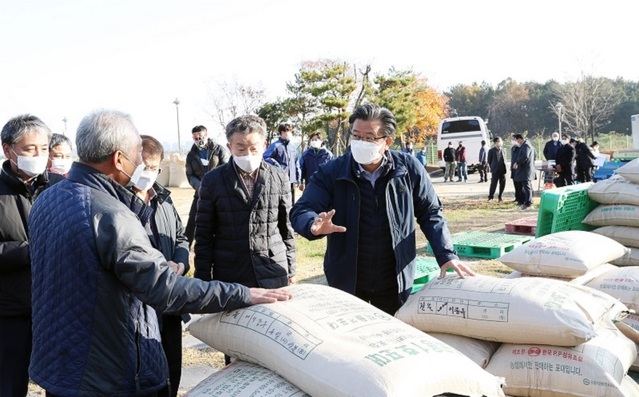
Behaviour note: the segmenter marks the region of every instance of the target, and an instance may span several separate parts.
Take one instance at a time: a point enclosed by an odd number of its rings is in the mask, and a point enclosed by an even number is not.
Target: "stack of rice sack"
[[[328,286],[308,284],[288,286],[294,296],[293,300],[264,305],[258,305],[203,317],[189,325],[188,329],[192,335],[218,350],[238,359],[238,363],[253,363],[267,370],[255,376],[268,379],[269,385],[250,384],[254,394],[222,394],[242,396],[280,395],[285,396],[301,396],[300,391],[314,397],[331,396],[435,396],[447,393],[463,396],[504,396],[502,379],[489,373],[463,354],[447,344],[385,313],[354,296]],[[230,389],[238,382],[230,380],[211,379],[215,391]],[[271,388],[276,383],[287,392],[278,394],[260,394],[264,388]],[[237,364],[236,369],[246,373],[246,364]],[[248,372],[255,373],[255,366]]]
[[[616,175],[611,178],[593,184],[588,191],[589,198],[601,204],[583,219],[583,223],[599,227],[592,231],[614,239],[630,249],[628,254],[611,263],[620,266],[626,266],[639,265],[639,159],[636,159],[617,169]]]
[[[609,294],[581,284],[591,283],[607,271],[619,269],[606,263],[625,254],[626,248],[606,237],[584,231],[571,231],[544,236],[519,247],[499,259],[521,273],[537,277],[502,278],[478,276],[463,279],[453,276],[431,281],[421,290],[410,297],[408,302],[397,312],[396,317],[432,335],[439,333],[453,334],[483,342],[488,372],[506,379],[505,393],[514,396],[638,396],[639,386],[626,374],[637,358],[637,345],[622,332],[617,322],[627,317],[629,310],[624,303]],[[573,280],[581,277],[579,284],[540,276],[556,277]],[[455,341],[449,339],[448,344],[461,350]],[[491,346],[500,346],[489,356]],[[475,352],[483,351],[477,346]],[[599,268],[597,275],[592,273]]]

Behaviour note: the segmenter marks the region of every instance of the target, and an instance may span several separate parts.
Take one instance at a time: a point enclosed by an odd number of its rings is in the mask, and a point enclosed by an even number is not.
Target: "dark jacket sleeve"
[[[447,224],[442,214],[442,206],[428,175],[423,167],[410,167],[411,176],[413,187],[413,200],[415,211],[415,216],[420,227],[432,248],[439,266],[443,266],[447,261],[458,259]]]
[[[214,265],[213,260],[213,256],[215,244],[215,230],[216,226],[215,211],[213,200],[214,180],[214,174],[208,172],[203,178],[200,190],[195,221],[195,246],[194,244],[195,257],[194,264],[195,268],[194,277],[210,282],[212,278],[212,273]]]
[[[332,167],[325,166],[321,168],[310,177],[304,191],[304,194],[294,204],[290,214],[291,222],[294,230],[302,236],[309,240],[316,240],[325,236],[315,236],[309,231],[312,225],[319,213],[331,210],[333,206],[331,188],[335,182],[327,175]]]
[[[184,233],[184,229],[183,224],[175,206],[171,203],[175,219],[176,237],[175,245],[175,249],[173,257],[173,261],[177,263],[183,263],[185,267],[184,274],[188,273],[190,269],[189,260],[189,243],[187,238]]]
[[[279,232],[286,247],[286,251],[288,267],[288,277],[294,277],[296,273],[296,247],[293,228],[289,219],[289,216],[291,208],[291,190],[288,181],[284,178],[278,178],[281,194],[279,195],[278,212],[278,226]]]
[[[96,245],[99,256],[102,260],[102,266],[109,270],[143,302],[162,312],[203,313],[213,313],[247,306],[251,304],[250,289],[235,283],[210,282],[179,276],[169,268],[161,252],[152,247],[145,230],[132,212],[120,211],[107,212],[94,217],[94,229]]]
[[[550,154],[550,148],[552,144],[552,141],[549,141],[545,143],[543,151],[543,155],[545,160],[548,160],[548,158]]]
[[[194,157],[191,151],[187,155],[186,160],[185,167],[185,171],[189,184],[194,188],[192,189],[198,190],[200,186],[201,182],[199,178],[194,174],[192,165],[193,157]]]
[[[27,241],[7,241],[3,242],[0,242],[0,274],[12,272],[21,269],[25,269],[30,267],[30,262],[29,245]]]

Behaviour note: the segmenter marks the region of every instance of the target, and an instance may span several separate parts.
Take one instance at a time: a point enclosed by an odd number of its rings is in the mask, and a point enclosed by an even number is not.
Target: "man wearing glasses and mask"
[[[295,203],[291,212],[291,220],[295,231],[310,240],[328,236],[324,265],[325,274],[329,285],[350,293],[393,315],[407,299],[412,288],[415,269],[416,248],[415,233],[415,218],[431,245],[441,269],[441,278],[450,267],[461,277],[475,274],[458,260],[446,222],[442,216],[441,204],[423,166],[412,156],[389,150],[396,132],[396,119],[389,110],[370,104],[358,107],[349,118],[351,129],[350,152],[325,165],[312,176],[301,198]]]

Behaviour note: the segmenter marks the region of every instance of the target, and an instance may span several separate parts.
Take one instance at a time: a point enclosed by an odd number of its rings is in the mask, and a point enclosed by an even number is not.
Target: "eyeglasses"
[[[375,137],[367,137],[354,134],[350,134],[350,139],[356,141],[364,141],[370,143],[374,143],[379,140],[387,138],[385,137],[387,136]]]

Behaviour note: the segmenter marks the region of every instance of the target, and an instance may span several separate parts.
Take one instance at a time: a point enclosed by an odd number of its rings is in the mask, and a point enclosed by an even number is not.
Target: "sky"
[[[269,101],[286,95],[285,87],[305,60],[334,59],[358,65],[372,64],[373,73],[385,73],[391,67],[414,70],[427,78],[431,85],[442,92],[455,85],[486,82],[494,86],[508,77],[520,82],[574,81],[584,74],[639,81],[639,49],[636,45],[639,2],[620,0],[596,1],[548,0],[526,1],[488,0],[413,0],[371,1],[330,0],[314,1],[292,0],[108,0],[3,0],[0,4],[0,118],[2,124],[18,114],[31,113],[41,118],[54,132],[64,132],[73,139],[81,118],[100,107],[130,113],[140,133],[153,135],[168,145],[177,141],[177,111],[173,102],[178,97],[180,134],[183,147],[190,146],[192,126],[204,124],[212,136],[220,136],[223,128],[211,116],[210,97],[220,81],[264,88]]]

